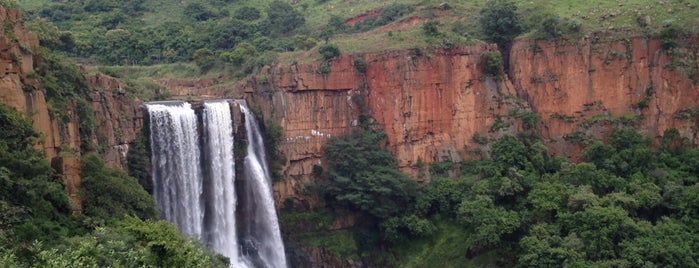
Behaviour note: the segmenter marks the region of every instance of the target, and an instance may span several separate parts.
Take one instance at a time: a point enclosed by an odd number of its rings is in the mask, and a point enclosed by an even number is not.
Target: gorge
[[[233,83],[228,77],[159,78],[156,82],[173,94],[169,98],[194,101],[149,102],[145,105],[131,93],[131,86],[109,75],[81,66],[78,75],[86,80],[85,88],[58,105],[55,97],[49,95],[36,76],[41,66],[50,62],[41,51],[37,36],[18,26],[21,19],[16,9],[0,9],[0,21],[6,22],[6,35],[0,38],[0,102],[31,117],[35,128],[43,134],[37,147],[51,163],[70,198],[74,215],[82,212],[80,193],[80,153],[98,152],[110,167],[128,168],[128,155],[135,152],[139,131],[150,132],[151,165],[146,168],[153,177],[152,191],[163,217],[176,224],[182,233],[197,239],[229,259],[234,266],[279,267],[288,266],[363,266],[359,257],[342,255],[311,235],[333,233],[344,235],[365,222],[362,214],[351,211],[325,218],[326,201],[317,187],[326,179],[321,175],[328,164],[323,155],[326,142],[361,129],[363,119],[387,134],[381,143],[396,159],[398,168],[425,186],[439,177],[430,165],[446,163],[448,175],[455,175],[459,163],[488,158],[495,140],[524,133],[540,137],[545,156],[562,156],[576,163],[587,144],[600,140],[617,127],[632,128],[651,138],[653,145],[661,144],[664,132],[673,128],[690,147],[699,145],[699,76],[699,36],[684,36],[672,50],[664,48],[664,40],[647,34],[611,38],[597,32],[568,39],[538,40],[524,36],[514,40],[500,77],[483,74],[482,54],[499,50],[496,45],[477,42],[361,53],[352,51],[323,62],[311,59],[270,64]],[[262,132],[277,130],[274,148],[263,149]],[[284,156],[276,163],[267,163],[272,150]],[[645,173],[660,177],[668,175],[654,169]],[[250,107],[243,101],[218,101],[227,98],[246,99]],[[280,178],[272,179],[271,165]],[[307,235],[296,241],[290,241],[297,234]],[[282,221],[275,219],[279,211]]]

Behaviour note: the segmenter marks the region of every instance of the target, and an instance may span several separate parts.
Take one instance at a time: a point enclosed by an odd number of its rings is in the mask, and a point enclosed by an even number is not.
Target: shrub
[[[503,63],[501,53],[498,51],[485,51],[481,53],[480,62],[479,62],[483,71],[483,73],[489,76],[498,76],[500,73],[501,67]]]
[[[359,57],[358,57],[354,59],[354,66],[357,71],[361,73],[365,73],[366,71],[366,63],[363,58]]]
[[[330,44],[325,44],[327,45],[322,45],[318,50],[321,55],[323,58],[323,60],[327,61],[337,57],[341,54],[339,49],[336,45]]]
[[[431,37],[435,37],[440,35],[439,28],[438,30],[439,22],[437,21],[432,20],[427,22],[426,22],[422,25],[422,29],[424,34]]]
[[[330,70],[329,62],[325,61],[323,61],[320,65],[318,70],[317,72],[321,74],[326,74],[330,73],[331,69]]]

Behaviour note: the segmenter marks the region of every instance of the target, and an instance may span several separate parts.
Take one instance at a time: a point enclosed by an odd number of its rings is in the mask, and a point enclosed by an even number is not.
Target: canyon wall
[[[425,164],[443,161],[460,162],[463,158],[475,157],[485,146],[475,142],[474,137],[494,137],[503,132],[512,133],[518,126],[517,121],[507,116],[513,111],[528,111],[527,104],[517,100],[515,89],[509,80],[483,76],[478,63],[482,52],[497,49],[491,45],[474,45],[424,51],[406,50],[356,55],[343,55],[330,62],[330,72],[320,73],[320,63],[306,64],[280,65],[262,70],[258,75],[239,84],[241,89],[251,95],[266,117],[283,127],[285,136],[279,147],[288,160],[283,172],[285,179],[274,183],[275,195],[279,206],[288,197],[306,206],[317,202],[302,194],[317,183],[311,175],[315,165],[322,166],[322,146],[329,138],[343,135],[358,128],[360,114],[370,115],[375,125],[387,132],[386,145],[397,158],[400,169],[412,175],[422,182],[429,180]],[[366,69],[361,71],[353,65],[359,56],[366,64]],[[497,121],[503,121],[504,128],[490,130]]]
[[[518,96],[525,100],[541,117],[539,132],[546,140],[552,152],[573,157],[580,151],[565,144],[564,139],[573,136],[598,135],[599,131],[592,128],[595,123],[609,123],[620,122],[634,127],[648,136],[662,135],[663,131],[671,127],[675,128],[694,145],[698,144],[696,110],[699,105],[699,81],[697,56],[699,45],[699,38],[682,40],[679,47],[669,50],[663,49],[662,40],[643,38],[633,38],[609,42],[597,42],[592,38],[584,38],[573,42],[520,40],[514,44],[510,58],[511,78],[516,87]]]
[[[552,154],[565,155],[575,160],[584,143],[594,138],[603,138],[603,133],[615,126],[634,127],[653,138],[672,126],[693,145],[697,145],[697,117],[699,113],[698,38],[682,40],[679,46],[670,50],[663,49],[661,40],[639,37],[609,42],[601,42],[585,38],[570,41],[546,41],[516,40],[511,51],[508,75],[498,78],[484,76],[479,65],[480,55],[484,51],[497,49],[491,45],[475,45],[418,51],[414,49],[342,56],[330,61],[330,72],[321,72],[320,63],[282,65],[266,68],[256,75],[238,84],[237,90],[245,92],[260,108],[264,116],[283,127],[285,134],[279,148],[288,159],[283,171],[285,179],[274,183],[275,195],[278,205],[289,199],[306,206],[318,200],[306,200],[305,192],[316,184],[311,171],[316,164],[322,166],[322,146],[329,139],[357,129],[360,113],[370,115],[376,124],[387,132],[386,144],[399,161],[399,167],[423,182],[430,180],[423,166],[440,161],[458,162],[465,158],[478,157],[488,150],[487,140],[525,129],[521,119],[523,113],[537,113],[541,119],[532,128],[541,135]],[[366,62],[366,70],[360,73],[354,65],[357,56]],[[364,107],[356,99],[363,99]]]
[[[34,126],[41,134],[41,141],[37,146],[37,150],[42,150],[64,182],[75,213],[80,213],[81,202],[77,192],[80,181],[80,164],[79,160],[81,143],[80,124],[86,118],[79,118],[75,100],[69,101],[65,111],[59,111],[62,115],[50,114],[51,105],[42,91],[37,74],[42,63],[38,35],[23,28],[20,11],[0,6],[0,24],[4,25],[5,32],[0,33],[0,103],[16,109],[31,118]],[[90,90],[85,98],[89,103],[94,121],[94,129],[83,130],[86,134],[84,138],[91,141],[95,150],[105,158],[107,164],[113,167],[126,168],[126,155],[128,144],[134,140],[137,132],[143,125],[140,101],[127,95],[121,83],[114,78],[101,74],[88,75],[84,69]]]

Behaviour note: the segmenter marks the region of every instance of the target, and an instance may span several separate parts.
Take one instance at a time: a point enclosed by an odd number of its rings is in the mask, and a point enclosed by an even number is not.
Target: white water
[[[152,161],[153,193],[163,217],[177,226],[181,232],[188,236],[199,237],[202,231],[203,208],[200,198],[202,193],[202,185],[200,165],[199,139],[197,128],[197,118],[189,103],[182,102],[174,103],[147,105],[150,118]]]
[[[199,239],[215,251],[229,258],[232,267],[287,267],[281,236],[272,194],[270,177],[265,157],[264,143],[257,122],[243,101],[240,106],[245,117],[248,146],[243,168],[245,177],[239,179],[240,189],[236,191],[243,198],[237,198],[236,193],[235,161],[233,151],[234,141],[230,107],[227,100],[203,103],[201,139],[197,126],[197,118],[190,104],[182,102],[163,102],[147,104],[150,119],[153,189],[156,200],[164,218],[176,225],[181,232],[191,237]]]
[[[265,156],[265,149],[259,127],[254,117],[247,107],[246,103],[241,101],[240,106],[241,111],[245,116],[245,121],[248,143],[244,166],[246,178],[244,191],[249,200],[253,200],[256,202],[246,202],[243,208],[247,223],[241,232],[243,241],[242,252],[249,260],[257,266],[268,267],[287,267],[285,255],[271,189],[271,181]]]
[[[207,224],[204,235],[204,239],[213,250],[229,258],[232,267],[244,267],[239,258],[236,230],[236,196],[234,184],[235,176],[233,148],[234,141],[230,107],[228,101],[218,101],[214,102],[205,102],[202,117],[205,154],[204,165],[208,164],[207,201],[205,220]]]

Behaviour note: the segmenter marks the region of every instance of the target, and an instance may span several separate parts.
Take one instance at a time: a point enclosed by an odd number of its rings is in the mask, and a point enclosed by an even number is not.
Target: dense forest
[[[88,85],[72,59],[124,80],[128,96],[146,101],[169,97],[155,81],[132,75],[119,65],[155,66],[155,73],[178,69],[186,76],[223,75],[236,79],[255,72],[257,68],[288,58],[328,62],[342,53],[394,48],[443,48],[458,43],[492,42],[505,51],[517,37],[566,40],[589,34],[612,39],[631,33],[659,38],[669,52],[688,36],[697,33],[696,4],[685,1],[672,1],[671,8],[643,9],[647,1],[623,1],[598,5],[625,5],[642,11],[608,14],[583,1],[569,1],[568,6],[551,4],[558,1],[474,1],[444,4],[440,1],[397,1],[382,3],[323,0],[279,1],[189,1],[174,5],[165,1],[130,0],[118,2],[102,0],[2,2],[2,6],[18,6],[25,12],[24,25],[39,34],[43,63],[36,73],[53,119],[64,117],[69,103],[75,102],[80,120],[81,194],[84,213],[73,216],[64,186],[49,162],[35,147],[41,136],[24,115],[0,103],[0,267],[227,267],[227,259],[206,249],[200,242],[181,236],[173,225],[161,219],[148,186],[146,137],[141,136],[129,153],[129,172],[107,167],[87,135],[96,127],[86,100]],[[312,168],[316,181],[306,186],[306,194],[320,196],[323,202],[308,212],[286,199],[279,211],[289,258],[295,258],[294,250],[308,245],[327,249],[340,260],[360,261],[367,266],[425,267],[697,267],[699,258],[699,152],[672,127],[657,137],[647,137],[631,128],[616,126],[601,138],[578,141],[585,149],[577,162],[549,153],[533,126],[538,118],[534,112],[521,119],[526,130],[492,139],[482,136],[478,142],[489,147],[476,158],[462,162],[417,163],[420,178],[429,173],[430,181],[421,185],[398,169],[397,162],[385,146],[383,131],[363,115],[361,128],[345,136],[332,138],[324,147],[323,163]],[[498,51],[481,54],[484,75],[499,77],[507,61]],[[414,15],[427,18],[412,30],[375,30]],[[269,122],[267,128],[272,158],[283,159],[276,148],[283,130]],[[357,224],[349,229],[332,229],[330,225],[337,219],[353,219]],[[352,17],[367,13],[367,19],[348,24]],[[375,38],[391,44],[381,48],[372,43]],[[589,12],[602,19],[585,19]],[[367,64],[356,60],[356,69]],[[358,35],[369,41],[360,45]]]
[[[380,145],[382,134],[381,130],[367,129],[331,140],[326,146],[325,158],[331,163],[326,171],[318,170],[317,175],[326,178],[325,182],[317,186],[329,205],[316,211],[283,214],[281,223],[300,231],[290,234],[294,239],[328,247],[339,255],[349,259],[370,259],[369,263],[405,267],[461,267],[491,265],[502,267],[695,267],[699,258],[699,232],[697,228],[699,161],[699,150],[690,147],[675,129],[668,129],[660,138],[652,139],[628,128],[614,128],[604,139],[588,142],[578,164],[546,153],[546,148],[533,132],[523,132],[515,136],[506,135],[492,142],[490,151],[481,158],[460,163],[443,162],[421,167],[433,176],[430,183],[421,186],[398,172],[391,154]],[[343,217],[350,214],[360,215],[363,223],[351,230],[331,231],[323,230],[333,217]],[[308,230],[307,221],[315,222],[317,228]],[[459,174],[449,174],[456,169]]]

